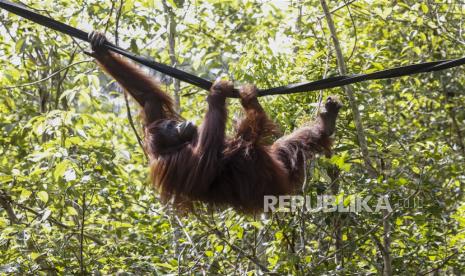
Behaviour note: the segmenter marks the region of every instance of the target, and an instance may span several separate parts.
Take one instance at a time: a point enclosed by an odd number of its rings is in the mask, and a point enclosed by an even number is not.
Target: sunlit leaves
[[[65,160],[57,164],[53,173],[53,174],[55,181],[57,181],[62,178],[65,177],[65,174],[70,174],[70,171],[74,171],[70,161],[69,160]]]
[[[78,215],[78,213],[74,207],[70,206],[68,206],[67,209],[67,213],[72,216],[74,216]]]
[[[22,190],[21,188],[20,199],[22,201],[23,201],[29,198],[32,193],[32,191],[28,190],[23,188]]]
[[[332,156],[330,162],[334,164],[340,169],[344,171],[349,172],[351,167],[351,164],[346,162],[349,157],[347,151],[344,152],[342,152],[341,155],[336,155]]]
[[[44,203],[47,203],[49,198],[48,193],[45,191],[41,191],[37,193],[37,197]]]

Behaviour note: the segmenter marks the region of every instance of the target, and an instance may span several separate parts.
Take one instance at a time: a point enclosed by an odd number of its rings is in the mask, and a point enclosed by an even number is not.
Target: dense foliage
[[[363,129],[358,128],[344,89],[261,98],[265,108],[286,134],[316,115],[318,100],[330,94],[338,94],[346,105],[338,123],[334,156],[310,162],[303,193],[313,198],[318,194],[333,194],[338,200],[359,196],[388,196],[393,212],[307,212],[277,213],[253,217],[239,214],[232,210],[212,210],[203,207],[189,215],[178,214],[168,206],[162,206],[149,184],[147,160],[130,125],[123,93],[82,51],[89,46],[1,10],[0,19],[0,273],[35,274],[117,273],[152,274],[259,274],[265,271],[290,274],[392,274],[401,275],[438,273],[465,274],[465,96],[463,66],[435,73],[358,84],[353,87]],[[253,82],[262,88],[307,80],[315,80],[339,74],[334,45],[320,1],[148,0],[95,1],[27,0],[31,7],[58,20],[85,30],[105,30],[125,48],[210,79],[224,74],[238,83]],[[465,53],[465,5],[459,1],[393,1],[328,1],[349,74],[369,72],[417,62],[456,58]],[[154,72],[168,89],[179,96],[183,116],[199,123],[205,110],[205,92]],[[358,134],[361,130],[366,136],[369,156],[362,156]],[[141,133],[136,104],[129,102],[137,133]],[[230,118],[235,117],[239,110],[236,100],[230,100]],[[366,157],[372,161],[374,170],[367,169]]]

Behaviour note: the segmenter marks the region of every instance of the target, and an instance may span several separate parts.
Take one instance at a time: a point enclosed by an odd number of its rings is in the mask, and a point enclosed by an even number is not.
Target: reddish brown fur
[[[173,147],[164,147],[160,123],[171,118],[179,120],[179,116],[174,111],[172,99],[160,89],[158,84],[149,76],[145,75],[134,65],[117,55],[109,52],[98,52],[94,54],[103,68],[119,82],[135,99],[143,108],[145,116],[146,138],[146,146],[151,158],[151,173],[153,183],[159,190],[164,201],[172,200],[178,206],[191,206],[193,202],[199,201],[221,206],[228,205],[244,212],[259,212],[263,207],[263,195],[280,195],[293,193],[303,179],[304,160],[311,158],[317,153],[329,153],[331,144],[330,136],[334,130],[334,124],[340,105],[336,100],[328,100],[325,111],[320,115],[312,126],[301,128],[289,135],[281,138],[271,145],[267,144],[268,138],[274,133],[275,125],[267,117],[256,97],[256,89],[252,86],[244,86],[241,91],[241,102],[245,110],[246,116],[239,125],[235,137],[229,138],[225,137],[225,127],[227,116],[225,99],[232,90],[232,84],[223,81],[215,83],[207,99],[209,107],[204,120],[197,135],[190,141]]]

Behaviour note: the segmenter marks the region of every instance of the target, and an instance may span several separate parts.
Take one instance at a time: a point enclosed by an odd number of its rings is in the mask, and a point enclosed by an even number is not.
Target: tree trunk
[[[369,154],[365,133],[357,103],[355,98],[353,88],[349,85],[343,86],[343,88],[347,96],[353,115],[357,134],[358,142],[361,150],[363,161],[371,178],[377,178],[378,174],[374,167]],[[329,9],[325,0],[320,0],[331,35],[335,49],[339,72],[342,76],[347,74],[347,68],[343,56],[334,23]],[[383,217],[383,228],[384,248],[384,252],[382,252],[384,266],[383,275],[388,276],[392,275],[392,259],[390,253],[390,243],[391,245],[390,235],[392,226],[386,213]]]
[[[168,31],[169,54],[170,58],[170,62],[172,67],[176,68],[178,62],[176,56],[176,28],[177,24],[173,10],[167,5],[166,0],[164,0],[163,3],[165,14],[166,28]],[[177,112],[181,113],[180,94],[179,96],[180,90],[180,82],[177,78],[173,78],[174,86],[174,92],[173,90],[175,108]]]

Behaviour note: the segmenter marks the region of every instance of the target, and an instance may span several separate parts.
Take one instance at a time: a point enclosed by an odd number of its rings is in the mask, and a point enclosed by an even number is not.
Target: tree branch
[[[0,87],[0,89],[12,89],[25,87],[35,85],[45,81],[53,77],[61,72],[66,70],[73,66],[77,65],[78,64],[90,62],[94,62],[93,61],[91,58],[90,60],[86,60],[73,63],[53,73],[48,76],[37,81],[32,82],[28,83],[21,84],[14,86]]]
[[[69,225],[64,224],[53,217],[49,216],[47,219],[49,222],[62,228],[69,230],[73,230],[72,227],[68,226]],[[12,202],[14,205],[20,208],[30,212],[37,216],[43,216],[39,212],[27,206],[20,204],[21,203]],[[96,237],[92,236],[88,234],[84,233],[84,236],[89,239],[100,245],[104,245],[105,243]],[[75,234],[79,234],[80,233],[74,231],[71,233]]]
[[[237,246],[231,243],[227,240],[222,232],[215,227],[210,226],[204,219],[197,214],[193,213],[197,218],[200,222],[213,231],[216,235],[219,238],[235,251],[248,259],[256,265],[263,271],[268,273],[269,272],[270,272],[268,268],[259,261],[256,257],[251,255],[247,253]]]
[[[369,156],[369,152],[366,139],[365,131],[362,123],[360,114],[352,86],[346,84],[343,88],[349,100],[349,102],[353,115],[356,128],[357,136],[363,159],[369,173],[371,177],[377,177],[377,173],[372,164],[372,162]],[[342,76],[347,74],[347,69],[342,52],[339,41],[337,37],[337,32],[328,7],[325,0],[320,0],[320,2],[325,14],[327,23],[333,40],[333,44],[335,49],[339,72]]]

